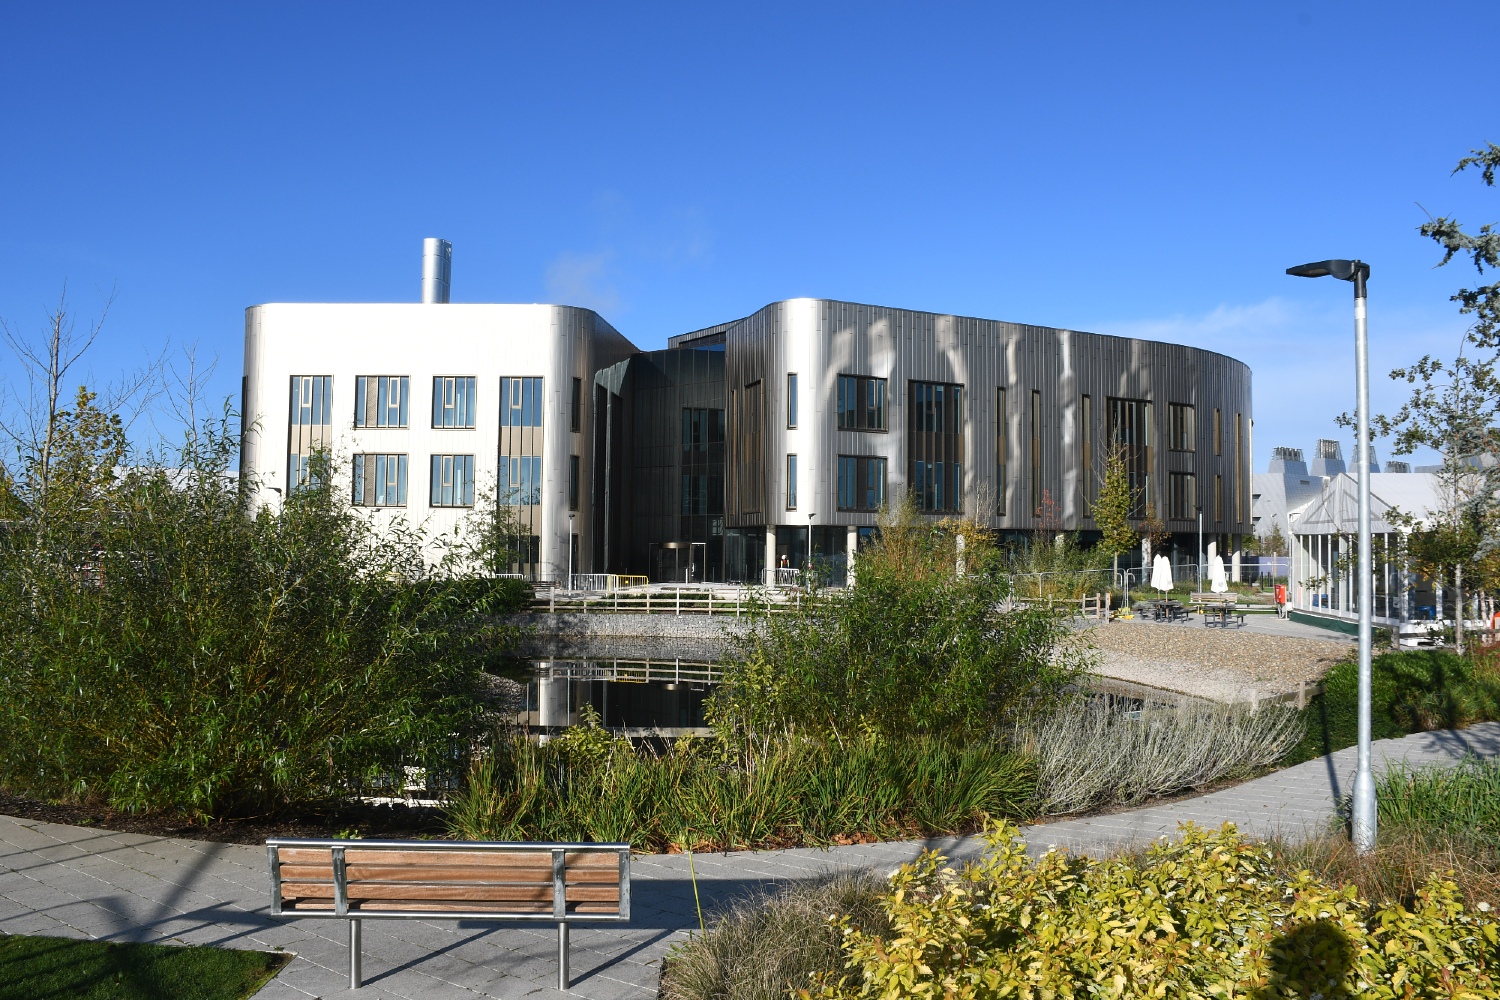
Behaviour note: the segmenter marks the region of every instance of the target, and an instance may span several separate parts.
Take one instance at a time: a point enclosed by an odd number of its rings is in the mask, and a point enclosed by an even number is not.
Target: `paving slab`
[[[343,921],[320,919],[274,920],[269,916],[266,855],[263,847],[206,843],[110,832],[0,816],[0,932],[288,951],[295,959],[257,995],[258,1000],[355,996],[363,1000],[436,1000],[440,998],[543,998],[556,995],[555,932],[551,925],[365,920],[364,929],[365,988],[353,995],[347,989],[347,929]],[[1034,854],[1056,845],[1077,853],[1104,853],[1141,847],[1191,821],[1212,827],[1231,821],[1250,836],[1300,838],[1326,831],[1352,782],[1356,754],[1352,748],[1214,793],[1123,812],[1034,824],[1023,831]],[[688,857],[640,856],[633,861],[633,922],[628,927],[577,925],[572,932],[572,995],[592,1000],[644,1000],[657,995],[662,957],[698,927]],[[928,840],[831,848],[695,855],[691,866],[705,913],[751,892],[842,868],[891,870],[929,848],[960,861],[983,850],[977,837],[935,837]],[[1454,765],[1466,756],[1500,757],[1500,722],[1463,730],[1420,734],[1374,744],[1374,765]]]

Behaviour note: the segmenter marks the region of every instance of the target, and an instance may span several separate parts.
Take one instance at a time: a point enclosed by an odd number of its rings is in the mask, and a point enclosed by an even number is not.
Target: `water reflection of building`
[[[655,732],[673,736],[705,728],[705,702],[719,671],[711,664],[686,664],[669,661],[540,661],[528,683],[516,722],[544,734],[554,728],[581,724],[586,706],[591,706],[603,727],[640,734]]]
[[[447,244],[433,240],[426,249],[422,303],[270,304],[247,309],[242,470],[256,479],[267,504],[305,480],[320,448],[349,463],[349,500],[381,526],[400,518],[444,531],[469,507],[498,502],[517,508],[516,573],[556,581],[568,573],[645,575],[656,581],[772,582],[777,569],[820,563],[834,583],[887,502],[905,493],[933,519],[964,514],[1003,532],[1078,530],[1088,542],[1096,530],[1090,514],[1111,448],[1119,448],[1138,496],[1137,517],[1154,508],[1183,553],[1196,552],[1198,527],[1227,554],[1250,529],[1251,375],[1247,365],[1223,355],[1190,347],[1052,328],[816,299],[777,301],[742,319],[671,338],[667,350],[641,352],[591,310],[549,305],[449,304]]]

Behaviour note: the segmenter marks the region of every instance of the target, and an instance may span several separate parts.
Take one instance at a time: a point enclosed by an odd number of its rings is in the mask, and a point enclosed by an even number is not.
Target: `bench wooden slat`
[[[552,884],[552,873],[550,863],[546,868],[518,869],[511,868],[495,869],[476,866],[410,866],[375,864],[347,864],[346,877],[351,881],[376,880],[479,882],[519,882]],[[280,873],[283,880],[300,881],[333,880],[332,865],[282,864]],[[610,868],[568,868],[565,875],[567,883],[619,882],[618,860]]]
[[[554,894],[551,886],[516,884],[464,884],[405,882],[353,882],[348,885],[347,896],[350,900],[370,899],[426,898],[460,900],[486,899],[491,900],[551,900]],[[336,892],[333,883],[284,883],[282,889],[283,899],[333,899]],[[567,901],[588,901],[619,900],[618,885],[571,885],[564,890]]]
[[[549,854],[534,851],[528,852],[475,852],[452,850],[364,849],[357,847],[358,841],[351,841],[351,846],[345,849],[346,863],[408,864],[431,865],[469,865],[487,867],[513,867],[524,868],[547,867],[550,871],[551,859]]]

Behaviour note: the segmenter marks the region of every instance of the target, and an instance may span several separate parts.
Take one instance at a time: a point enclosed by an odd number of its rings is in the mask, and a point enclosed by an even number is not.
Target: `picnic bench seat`
[[[630,921],[630,844],[520,843],[298,839],[276,838],[267,841],[271,879],[271,914],[278,917],[325,917],[349,920],[350,989],[361,987],[361,922],[364,918],[556,922],[558,930],[559,990],[569,989],[568,930],[571,923],[585,921]]]
[[[1227,628],[1231,624],[1243,628],[1245,621],[1246,611],[1239,608],[1237,595],[1230,593],[1223,594],[1207,592],[1194,592],[1190,598],[1191,602],[1203,612],[1205,627],[1214,627]]]

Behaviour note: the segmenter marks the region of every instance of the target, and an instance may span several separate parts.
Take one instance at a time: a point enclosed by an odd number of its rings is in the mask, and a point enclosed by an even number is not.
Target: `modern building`
[[[921,512],[937,518],[964,514],[1006,533],[1094,532],[1091,514],[1111,447],[1121,449],[1143,518],[1149,506],[1172,530],[1177,561],[1195,563],[1200,513],[1204,537],[1230,553],[1251,529],[1251,372],[1241,361],[1198,348],[1061,329],[817,299],[776,302],[742,319],[671,337],[665,350],[641,352],[592,311],[565,306],[449,304],[447,244],[429,240],[421,304],[267,304],[247,310],[244,470],[259,480],[266,503],[301,482],[313,451],[327,448],[347,470],[351,501],[378,519],[398,516],[442,531],[473,503],[515,504],[530,541],[520,573],[560,580],[570,564],[579,573],[643,574],[657,580],[761,582],[817,558],[837,577],[884,504],[908,492]]]

